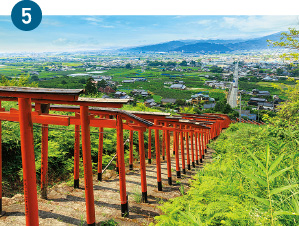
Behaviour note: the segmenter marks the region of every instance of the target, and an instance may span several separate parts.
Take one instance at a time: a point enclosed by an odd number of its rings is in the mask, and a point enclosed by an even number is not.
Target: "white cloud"
[[[112,25],[108,25],[104,24],[104,22],[103,18],[95,17],[87,17],[83,19],[89,22],[89,24],[100,27],[105,28],[114,28],[114,26]]]
[[[223,17],[223,21],[218,24],[223,28],[237,29],[242,32],[261,32],[265,31],[272,32],[276,32],[286,30],[290,27],[295,27],[299,25],[299,16],[249,16],[245,17],[231,16],[232,17],[228,16],[227,17]]]
[[[99,23],[103,22],[103,19],[98,17],[88,17],[83,19],[90,22]]]
[[[52,44],[60,46],[61,44],[62,46],[71,44],[71,41],[65,38],[59,38],[57,39],[52,41]]]
[[[209,25],[213,23],[214,21],[213,20],[205,19],[204,20],[200,20],[193,23],[195,23],[201,25]]]

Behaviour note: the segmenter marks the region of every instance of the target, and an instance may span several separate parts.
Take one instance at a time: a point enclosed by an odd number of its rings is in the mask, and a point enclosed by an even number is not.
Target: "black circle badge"
[[[38,4],[30,0],[24,0],[17,3],[12,10],[11,14],[11,18],[14,25],[19,29],[25,31],[29,31],[33,30],[38,27],[41,22],[42,18],[42,12]]]

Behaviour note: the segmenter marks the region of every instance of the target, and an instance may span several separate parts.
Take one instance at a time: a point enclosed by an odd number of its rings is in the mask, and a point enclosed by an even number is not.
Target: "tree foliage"
[[[289,49],[292,50],[288,53],[285,53],[281,55],[281,57],[287,60],[298,60],[299,56],[299,53],[297,52],[299,49],[299,31],[294,28],[289,28],[289,31],[287,32],[283,32],[282,31],[281,36],[279,41],[275,41],[269,40],[268,41],[271,46]]]
[[[0,84],[0,86],[10,86],[27,87],[37,87],[37,83],[35,82],[31,82],[30,80],[30,76],[27,76],[21,75],[20,78],[7,79],[3,74],[1,77]]]
[[[85,93],[88,94],[96,94],[98,92],[97,87],[93,78],[91,77],[89,77],[86,83],[85,88]]]

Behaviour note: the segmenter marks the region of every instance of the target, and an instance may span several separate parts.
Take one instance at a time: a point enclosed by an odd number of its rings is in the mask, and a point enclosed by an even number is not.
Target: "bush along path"
[[[212,157],[212,150],[208,149],[203,162],[186,171],[186,174],[181,174],[182,178],[176,179],[175,162],[175,157],[171,155],[172,175],[172,185],[168,185],[166,160],[161,160],[161,170],[163,191],[158,191],[157,184],[157,179],[155,160],[152,158],[152,164],[147,163],[146,168],[148,203],[142,203],[141,183],[139,166],[139,162],[134,162],[133,171],[126,167],[126,176],[127,190],[129,202],[129,218],[121,218],[119,202],[119,183],[118,174],[113,170],[107,170],[103,175],[103,181],[99,182],[96,175],[93,179],[94,186],[95,208],[97,225],[147,225],[152,223],[156,223],[155,217],[163,214],[159,207],[165,202],[173,198],[183,196],[189,189],[189,182],[207,162],[210,162]],[[56,185],[48,190],[48,200],[38,199],[40,225],[86,225],[86,210],[85,203],[84,182],[83,177],[80,181],[80,189],[74,189],[72,184],[68,183],[61,183]],[[18,194],[11,198],[3,198],[3,208],[6,212],[5,216],[0,218],[0,225],[25,225],[24,200],[23,194]]]
[[[164,214],[156,217],[157,225],[280,225],[299,225],[299,151],[299,131],[298,126],[282,129],[274,125],[266,125],[262,126],[240,123],[232,124],[231,126],[218,137],[216,141],[212,142],[209,146],[215,150],[212,163],[205,165],[204,169],[200,171],[195,175],[188,191],[185,195],[178,197],[164,203],[161,209]]]

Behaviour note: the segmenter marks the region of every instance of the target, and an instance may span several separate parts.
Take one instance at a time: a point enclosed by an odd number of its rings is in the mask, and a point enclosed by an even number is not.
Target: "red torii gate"
[[[168,150],[170,145],[170,140],[168,140],[170,137],[169,132],[173,131],[174,135],[174,146],[178,151],[174,152],[176,159],[176,164],[177,178],[181,177],[179,164],[178,147],[178,139],[176,136],[178,132],[184,133],[185,132],[192,132],[192,130],[188,130],[184,128],[177,128],[177,126],[183,126],[187,125],[191,127],[200,128],[205,130],[209,130],[209,128],[205,126],[201,125],[197,123],[191,122],[188,120],[183,120],[182,122],[182,117],[178,116],[174,117],[170,117],[168,113],[153,112],[149,112],[129,111],[129,112],[147,120],[151,121],[156,124],[148,129],[155,129],[156,158],[157,176],[158,190],[162,191],[161,171],[160,156],[159,131],[160,130],[164,131],[168,131],[167,136],[169,137],[165,141],[167,142],[165,146],[166,146],[166,154],[168,154]],[[169,186],[172,184],[170,162],[170,154],[169,157],[167,156],[168,181]],[[183,173],[186,173],[185,167],[184,154],[184,144],[181,138],[181,145],[182,165]],[[198,145],[205,144],[205,143],[202,139],[200,140],[199,135],[198,137],[199,140]],[[149,148],[148,158],[151,159],[151,149]],[[196,155],[197,163],[198,165],[198,155]],[[165,126],[161,126],[161,124],[168,124]],[[200,145],[198,149],[203,150]],[[189,150],[189,144],[186,149]],[[197,141],[196,144],[196,151],[197,149]],[[172,125],[174,127],[168,127]],[[152,145],[149,143],[149,147]],[[201,135],[203,132],[201,130]],[[190,165],[190,162],[187,164]],[[151,162],[149,159],[149,163]],[[188,169],[190,168],[188,165]]]
[[[47,137],[47,125],[49,124],[82,126],[82,140],[85,182],[86,203],[87,221],[88,225],[95,225],[95,218],[93,190],[90,145],[90,126],[116,128],[117,130],[117,150],[119,170],[120,184],[121,207],[123,216],[128,215],[128,205],[126,193],[123,142],[123,129],[138,130],[140,143],[139,147],[140,157],[142,188],[144,200],[146,202],[146,186],[145,163],[144,154],[143,133],[146,128],[155,129],[156,149],[157,179],[158,183],[158,190],[162,190],[160,157],[159,130],[165,131],[165,144],[167,159],[167,163],[169,184],[171,184],[170,145],[170,131],[174,131],[174,142],[177,167],[179,168],[178,148],[179,144],[178,133],[180,133],[181,141],[181,148],[183,172],[185,171],[184,148],[184,133],[187,145],[187,159],[188,169],[190,168],[189,143],[189,133],[198,133],[198,138],[195,139],[196,150],[198,145],[200,156],[210,138],[207,136],[210,122],[203,122],[199,119],[194,120],[200,122],[193,122],[189,120],[184,120],[180,117],[170,117],[166,115],[161,115],[153,117],[150,115],[154,125],[148,122],[146,116],[141,119],[124,111],[98,108],[89,109],[88,106],[93,105],[102,107],[107,105],[110,99],[105,103],[94,99],[93,104],[91,100],[77,97],[83,90],[42,89],[34,88],[0,87],[0,96],[5,96],[0,99],[13,101],[18,100],[19,104],[19,111],[13,109],[9,112],[0,112],[0,120],[20,121],[21,143],[24,177],[24,184],[26,215],[26,221],[27,225],[37,225],[38,221],[35,166],[33,144],[33,122],[43,124],[43,131],[45,131],[45,137]],[[49,107],[49,103],[76,105],[80,105],[80,110],[78,107],[68,106],[67,109],[72,108],[77,108],[77,112],[76,116],[70,116],[52,115],[48,114]],[[116,117],[116,121],[109,119],[103,118],[103,116],[112,114]],[[31,102],[36,102],[36,112],[31,111]],[[44,151],[47,149],[46,143],[46,138],[43,138]],[[193,147],[193,139],[191,139],[191,152],[193,156],[194,152]],[[101,116],[101,118],[94,118],[90,113]],[[120,107],[121,103],[113,103],[114,107]],[[180,178],[180,171],[177,170],[177,177]],[[123,118],[128,122],[123,125]],[[29,186],[36,188],[29,191]],[[132,125],[131,121],[137,123],[137,125]],[[192,164],[194,166],[194,158],[192,157]],[[29,128],[24,128],[27,123]],[[203,123],[208,126],[202,126]]]
[[[43,124],[46,124],[53,119],[52,116],[38,115],[31,114],[31,102],[33,99],[50,100],[55,100],[76,101],[79,95],[84,90],[69,90],[55,89],[57,90],[49,89],[30,88],[18,87],[0,87],[0,96],[5,97],[12,97],[17,98],[19,105],[19,111],[15,110],[8,112],[4,112],[4,108],[0,113],[0,120],[6,120],[19,121],[20,125],[21,147],[22,157],[24,190],[26,223],[28,225],[39,225],[38,214],[38,207],[37,196],[36,179],[35,162],[33,140],[33,122],[39,122]],[[58,119],[61,120],[67,125],[69,122],[67,117]],[[1,173],[2,175],[2,168]]]
[[[85,98],[78,98],[79,94],[84,90],[47,89],[19,87],[0,87],[0,95],[2,100],[10,101],[14,101],[18,100],[19,104],[19,111],[13,109],[9,112],[0,112],[0,120],[19,121],[21,134],[21,144],[24,180],[25,212],[27,225],[38,225],[38,211],[36,187],[35,165],[33,145],[33,123],[64,125],[69,125],[72,120],[76,120],[82,127],[82,141],[84,168],[87,217],[87,221],[88,225],[95,225],[94,199],[93,195],[92,172],[90,146],[90,119],[87,105],[91,105],[90,101]],[[35,112],[31,112],[31,101],[38,104],[59,103],[80,105],[80,118],[75,119],[69,116],[62,116],[43,114],[42,106]],[[121,142],[123,142],[121,135],[123,126],[121,116],[118,116],[116,126],[118,134],[118,142],[119,164],[122,165],[123,173],[119,173],[124,175],[124,162]],[[109,100],[96,102],[94,106],[109,106]],[[127,201],[125,196],[123,199],[126,203],[122,203],[122,209],[127,210]],[[112,103],[111,106],[116,107],[121,107],[122,103]],[[47,170],[44,170],[43,176]],[[120,194],[123,196],[127,194]]]
[[[125,111],[111,108],[90,108],[89,111],[92,114],[99,116],[111,117],[111,116],[115,117],[122,116],[122,118],[126,120],[126,123],[123,123],[123,128],[131,131],[138,131],[139,137],[139,142],[140,164],[141,179],[142,199],[143,202],[147,202],[146,172],[145,165],[144,140],[144,132],[146,128],[153,125],[153,123],[140,118],[132,114]],[[100,127],[99,145],[98,166],[98,178],[101,182],[102,178],[102,170],[103,136],[101,136],[102,128],[117,128],[117,123],[112,119],[107,119],[100,117],[91,119],[90,125],[93,127]],[[58,111],[72,112],[79,113],[80,109],[76,106],[67,106],[51,105],[50,108],[51,110]],[[75,169],[74,175],[79,175],[79,169]],[[125,184],[125,177],[126,176],[122,175],[122,183]],[[124,194],[125,192],[125,187],[126,186],[122,185],[121,189]],[[128,211],[122,211],[122,215],[128,215]],[[71,124],[77,125],[75,121],[73,121],[71,116]],[[132,155],[130,152],[130,159]],[[119,155],[119,152],[116,153]],[[79,161],[79,158],[76,159]],[[131,123],[134,122],[135,124]]]

